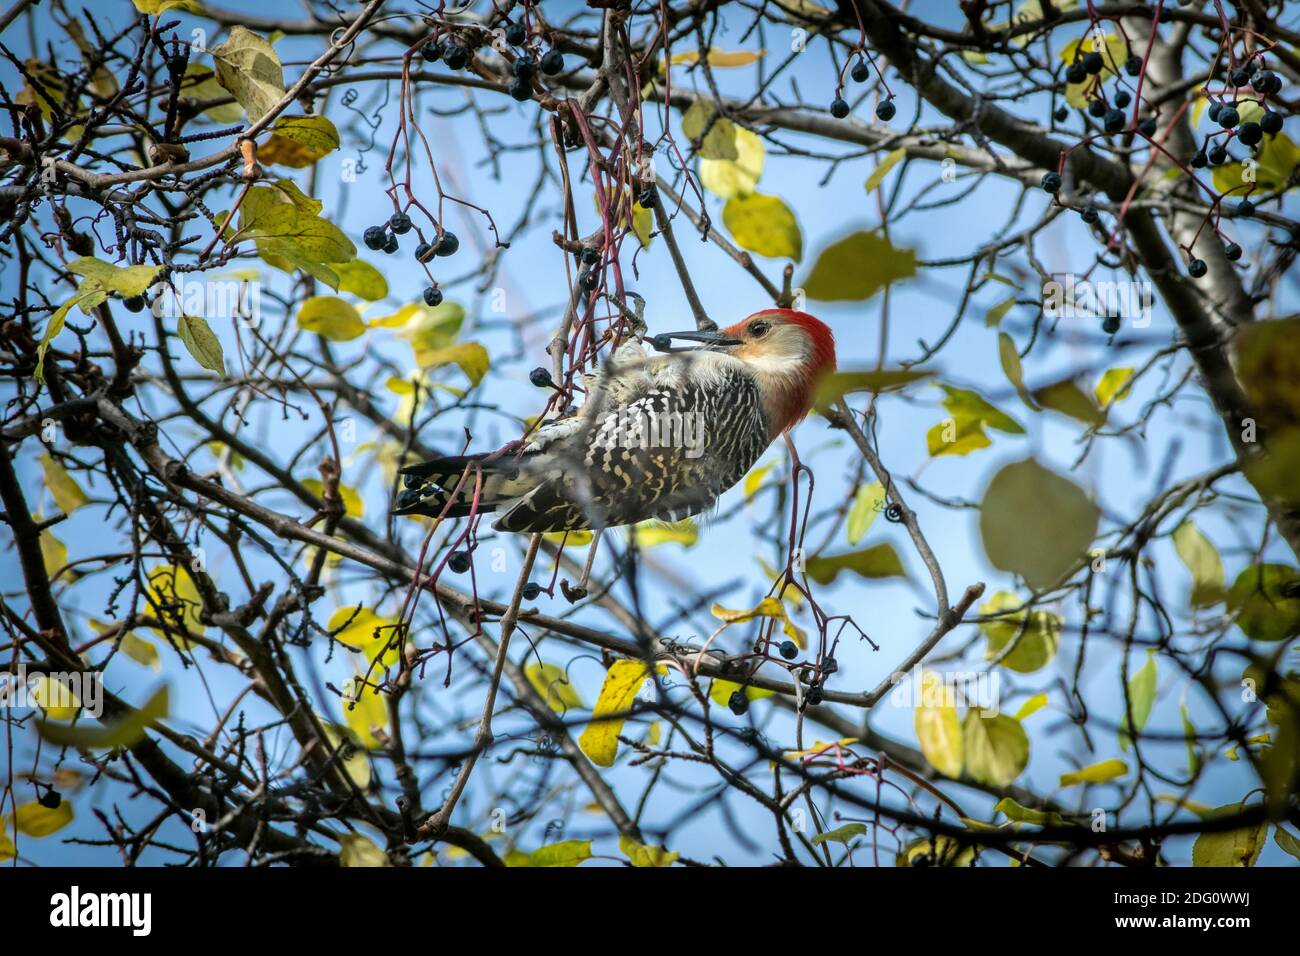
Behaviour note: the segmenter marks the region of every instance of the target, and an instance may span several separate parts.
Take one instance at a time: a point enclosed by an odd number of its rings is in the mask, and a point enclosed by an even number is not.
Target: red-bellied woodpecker
[[[705,511],[748,472],[769,444],[800,421],[810,409],[817,380],[835,368],[834,340],[829,328],[815,317],[790,309],[770,309],[716,332],[685,332],[653,337],[658,348],[669,339],[688,339],[702,344],[649,358],[636,342],[622,346],[598,374],[587,377],[588,397],[577,414],[543,424],[517,455],[510,452],[438,458],[401,469],[408,482],[393,513],[456,517],[472,512],[500,512],[495,529],[516,532],[552,532],[626,525],[649,519],[676,520]],[[458,484],[461,489],[454,502],[448,503]]]

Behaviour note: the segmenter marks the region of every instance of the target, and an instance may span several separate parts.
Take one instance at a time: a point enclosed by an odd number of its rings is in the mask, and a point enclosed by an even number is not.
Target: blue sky
[[[975,388],[1026,426],[1025,437],[995,433],[993,446],[966,457],[928,458],[925,432],[944,417],[938,388],[924,387],[881,400],[880,448],[895,476],[916,478],[934,496],[978,501],[990,477],[1005,463],[1032,455],[1090,490],[1108,518],[1131,519],[1159,486],[1227,461],[1229,450],[1209,404],[1193,385],[1152,416],[1143,438],[1100,440],[1079,464],[1081,426],[1072,420],[1024,408],[999,367],[996,335],[983,318],[1008,290],[992,282],[977,295],[953,338],[932,365],[945,383]],[[516,351],[512,323],[522,328],[524,355],[490,376],[485,397],[513,416],[533,415],[542,403],[526,372],[547,360],[542,350],[567,296],[562,261],[549,236],[562,223],[558,192],[549,187],[533,211],[534,227],[503,253],[495,288],[504,289],[505,314],[491,313],[492,289],[476,294],[472,274],[489,233],[475,212],[453,212],[447,224],[462,237],[462,251],[439,278],[471,314],[461,337],[483,342],[495,358]],[[923,568],[901,528],[881,520],[862,543],[893,542],[909,571],[908,581],[866,582],[845,575],[817,595],[830,614],[850,613],[882,648],[851,643],[842,649],[835,689],[860,690],[882,681],[929,629],[921,615],[934,610]],[[698,544],[687,550],[671,544],[651,552],[646,597],[649,618],[663,621],[674,611],[674,575],[705,591],[730,583],[720,602],[735,608],[755,604],[769,584],[755,556],[755,534],[771,529],[770,504],[745,507],[739,487],[720,502],[728,521],[707,523]],[[536,150],[507,151],[494,178],[478,125],[472,115],[434,116],[464,104],[455,88],[425,88],[419,94],[420,124],[432,143],[445,189],[489,210],[503,231],[517,220],[536,180]],[[803,277],[820,249],[851,230],[879,226],[878,202],[862,188],[881,155],[847,159],[824,178],[826,164],[780,155],[770,146],[759,190],[780,196],[795,211],[804,237]],[[395,128],[396,84],[365,173],[346,183],[339,172],[363,144],[346,128],[343,148],[317,164],[315,194],[389,280],[390,299],[370,310],[380,315],[417,298],[426,281],[406,243],[391,259],[360,246],[360,232],[388,216],[382,156]],[[1031,761],[1021,782],[1042,793],[1055,793],[1059,773],[1120,754],[1113,733],[1097,731],[1095,753],[1085,753],[1062,711],[1062,684],[1072,674],[1076,644],[1068,633],[1055,662],[1033,675],[1003,674],[1003,708],[1012,712],[1029,695],[1047,689],[1051,704],[1030,719]],[[1003,226],[1020,193],[1017,186],[988,176],[958,204],[913,214],[890,227],[893,241],[928,261],[967,254]],[[1041,338],[1026,362],[1026,380],[1034,387],[1078,370],[1092,383],[1108,367],[1139,364],[1174,334],[1171,319],[1158,301],[1150,328],[1120,333],[1144,344],[1126,350],[1102,343],[1091,321],[1067,320]],[[166,650],[162,675],[117,661],[107,674],[111,689],[138,703],[162,680],[171,685],[174,727],[194,733],[242,687],[224,668],[183,669]],[[952,320],[966,271],[934,269],[890,292],[888,364],[915,359],[920,338],[933,343]],[[907,492],[955,595],[978,580],[991,592],[1015,589],[1011,577],[990,567],[980,546],[976,510],[950,510]],[[707,312],[724,325],[770,305],[760,287],[719,250],[699,240],[683,216],[675,227]],[[757,851],[740,848],[716,811],[703,814],[671,836],[669,846],[702,860],[718,854],[731,863],[766,862],[775,844],[771,823],[746,800],[730,805]],[[795,441],[817,476],[814,512],[844,500],[858,457],[843,435],[813,417],[795,432]],[[692,316],[661,238],[637,258],[638,277],[628,285],[645,296],[651,332],[689,328]],[[809,305],[835,332],[841,367],[871,367],[877,359],[883,299],[862,303]],[[1222,551],[1230,581],[1248,560],[1262,529],[1262,508],[1199,511],[1195,520]],[[1097,247],[1075,215],[1064,215],[1043,230],[1036,251],[1050,272],[1083,272],[1092,265]],[[1120,720],[1121,650],[1111,641],[1089,645],[1086,697],[1094,713]],[[774,89],[791,100],[791,78],[810,103],[830,102],[835,78],[824,45],[812,44]],[[59,836],[102,836],[89,808],[118,801],[129,820],[146,820],[155,810],[103,782],[74,797],[78,820]],[[1151,545],[1155,584],[1185,630],[1189,579],[1167,538]],[[268,450],[290,448],[320,427],[318,414],[302,425],[267,403],[255,413],[252,435]],[[1241,798],[1251,780],[1247,767],[1218,759],[1192,797],[1213,806]],[[353,449],[342,476],[365,493],[368,519],[380,530],[387,485],[370,457]],[[341,360],[381,357],[404,369],[412,365],[410,349],[396,334],[380,331],[333,348]],[[537,105],[508,102],[487,119],[494,136],[507,145],[532,142]],[[102,617],[111,576],[102,574],[64,595],[61,603],[86,635],[88,617]],[[101,547],[104,508],[88,506],[59,528],[73,558]],[[115,851],[74,847],[49,840],[24,842],[24,854],[39,862],[113,864]],[[1179,733],[1180,677],[1163,670],[1149,729]],[[370,582],[343,567],[319,607],[378,599]],[[519,434],[511,418],[484,413],[471,419],[477,446],[492,447]],[[439,711],[475,716],[479,694],[441,690],[441,664],[428,671]],[[881,705],[874,713],[875,729],[913,744],[912,711]],[[604,670],[590,653],[570,671],[585,702],[595,700]],[[673,818],[694,797],[665,788],[645,818],[649,827]],[[772,740],[793,747],[792,723],[761,702],[752,711]],[[33,504],[51,510],[30,441],[19,464]],[[352,664],[313,651],[313,686],[345,680]],[[578,812],[564,834],[602,833],[598,851],[616,853],[604,818]],[[606,772],[626,802],[634,802],[649,771],[621,766]],[[1130,422],[1163,381],[1153,374],[1114,413],[1119,422]],[[904,195],[934,185],[938,164],[915,162],[902,175]],[[478,566],[480,589],[494,597],[513,581],[519,565],[514,557],[503,574]],[[716,72],[722,92],[743,96],[754,83],[753,67]],[[957,27],[955,4],[924,2],[910,6],[913,15]],[[314,42],[285,37],[276,47],[286,64],[302,62],[315,51]],[[576,201],[582,235],[596,226],[589,184],[578,184]],[[724,49],[757,48],[755,37],[741,43],[742,22],[730,20],[715,42]],[[1033,315],[1018,305],[1002,324],[1023,347]],[[476,786],[464,804],[465,825],[481,828],[488,807]],[[1148,746],[1175,775],[1183,773],[1182,743]],[[666,776],[695,787],[717,779],[691,766],[673,766]],[[1040,217],[1049,197],[1035,192],[1021,205],[1018,227]],[[890,71],[902,125],[915,109],[909,88]],[[705,608],[670,632],[699,638],[711,625]],[[15,735],[15,772],[30,769],[33,734]],[[189,451],[195,436],[171,424],[163,430],[173,449]],[[965,625],[947,637],[940,654],[971,643],[976,629]],[[992,801],[958,790],[966,808],[989,819]],[[543,842],[544,814],[518,842],[527,850]],[[434,195],[422,158],[412,186],[423,199]],[[463,418],[451,418],[427,443],[452,442]],[[478,773],[501,780],[522,767],[485,762]],[[1015,104],[1031,119],[1046,120],[1047,101]],[[375,375],[373,397],[395,411],[397,400]],[[931,198],[954,195],[970,184],[965,180],[935,185]],[[551,639],[541,656],[559,663],[574,655]],[[829,145],[782,132],[789,145],[826,151]],[[4,298],[11,298],[17,271],[9,264],[0,273]],[[768,33],[768,62],[784,56],[784,39]],[[6,583],[17,581],[12,551],[0,553]],[[1203,700],[1187,694],[1193,720],[1209,719]],[[124,331],[148,329],[142,317],[120,313]],[[262,266],[271,289],[287,290],[285,276]],[[378,87],[364,90],[356,106],[374,111]],[[674,84],[703,85],[703,78],[677,68]],[[309,452],[294,471],[313,476],[318,458]],[[779,285],[781,262],[760,260],[761,268]],[[1077,628],[1079,603],[1072,599],[1060,612]],[[785,471],[785,451],[774,447],[763,457]],[[1270,840],[1261,863],[1287,862]],[[538,605],[557,614],[568,607],[558,595]],[[337,703],[325,695],[316,708],[338,719]],[[215,325],[230,357],[236,353],[233,334]],[[282,494],[274,505],[297,515],[301,506]],[[0,82],[15,90],[13,69],[0,64]],[[1114,788],[1102,788],[1091,802],[1112,805]],[[1170,857],[1185,864],[1189,847],[1170,844]],[[453,740],[424,743],[430,753],[455,748]],[[611,627],[603,613],[589,610],[582,620]],[[227,582],[231,567],[214,558],[213,573]],[[343,127],[337,89],[328,113]],[[724,636],[724,646],[737,650],[747,634]],[[1121,592],[1113,620],[1124,621],[1128,606]],[[721,202],[711,196],[709,210],[721,229]],[[287,736],[274,743],[285,757],[296,749]],[[258,5],[231,1],[221,7],[261,12]],[[95,5],[105,18],[123,20],[111,5]],[[274,580],[274,565],[260,559],[255,566]],[[1235,683],[1234,662],[1224,663],[1222,677]],[[1142,823],[1143,797],[1127,821]],[[1288,560],[1286,549],[1271,546],[1273,560]],[[546,4],[553,21],[567,5]],[[1079,797],[1066,790],[1056,795],[1068,805]],[[966,659],[979,662],[982,638]],[[841,531],[831,551],[848,548]],[[940,121],[926,109],[919,125]],[[830,733],[809,727],[806,740]],[[884,188],[900,188],[896,170]],[[1168,381],[1187,367],[1180,357]],[[24,50],[19,35],[4,40]]]

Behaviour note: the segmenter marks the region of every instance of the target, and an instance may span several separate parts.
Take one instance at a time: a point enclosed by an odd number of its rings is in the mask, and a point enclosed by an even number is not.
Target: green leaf
[[[810,842],[816,846],[827,842],[834,842],[848,845],[852,839],[865,833],[867,828],[865,824],[853,822],[841,826],[833,830],[822,832],[812,837]]]
[[[137,265],[126,267],[118,267],[93,257],[81,257],[68,264],[69,271],[98,281],[103,290],[117,293],[124,297],[141,296],[153,284],[162,267],[150,265]]]
[[[591,840],[583,841],[565,841],[541,847],[529,854],[516,852],[508,855],[505,862],[508,867],[575,867],[591,857]]]
[[[204,318],[186,315],[182,315],[178,321],[177,331],[184,345],[194,359],[203,367],[215,372],[219,375],[224,375],[225,371],[223,350],[221,344]]]
[[[1186,703],[1184,702],[1179,705],[1187,752],[1189,775],[1195,776],[1200,768],[1200,758],[1196,746],[1197,731],[1191,720]]]
[[[383,274],[371,264],[361,259],[354,259],[347,262],[329,263],[328,267],[338,275],[338,291],[350,293],[368,301],[378,301],[387,297],[389,291],[388,284]]]
[[[1120,367],[1106,371],[1102,376],[1095,387],[1094,394],[1100,406],[1104,409],[1114,402],[1124,399],[1131,393],[1131,381],[1135,373],[1135,369],[1131,367]]]
[[[906,148],[900,147],[890,152],[885,158],[872,172],[866,181],[865,186],[866,193],[869,194],[879,187],[888,174],[906,155]]]
[[[1002,812],[1011,822],[1031,824],[1041,826],[1065,826],[1067,821],[1058,813],[1026,807],[1009,797],[1004,797],[994,807],[994,813]]]
[[[978,709],[972,708],[967,713],[963,728],[963,743],[967,773],[977,782],[1002,789],[1012,783],[1024,769],[1029,759],[1029,741],[1020,723],[1012,718],[1001,714],[990,717],[981,717]]]
[[[1021,673],[1031,673],[1044,667],[1053,660],[1057,652],[1063,621],[1058,615],[1045,611],[1025,611],[1023,599],[1010,592],[998,592],[980,606],[980,614],[987,616],[1010,612],[993,620],[980,622],[979,627],[987,639],[986,660],[998,659],[1006,646],[1014,641],[1014,648],[999,660],[999,665]]]
[[[974,451],[991,446],[991,442],[984,430],[982,421],[978,419],[968,419],[962,420],[950,419],[935,424],[926,433],[927,453],[932,457],[947,455],[964,456]]]
[[[1192,607],[1205,607],[1214,605],[1224,600],[1226,593],[1225,573],[1220,557],[1214,546],[1189,519],[1175,529],[1172,537],[1177,554],[1192,575],[1192,590],[1190,600]]]
[[[1077,771],[1066,773],[1060,776],[1060,787],[1066,787],[1084,783],[1102,783],[1122,776],[1128,772],[1128,767],[1123,761],[1116,758],[1112,758],[1083,768]]]
[[[1106,423],[1106,414],[1094,404],[1093,399],[1079,387],[1075,381],[1067,379],[1033,391],[1032,395],[1034,402],[1041,406],[1071,417],[1093,427],[1100,427]]]
[[[619,848],[630,861],[634,867],[668,867],[679,858],[679,853],[671,852],[662,847],[644,845],[625,835],[620,837]]]
[[[271,128],[274,134],[299,144],[316,153],[323,155],[339,148],[340,138],[337,129],[331,120],[322,115],[304,115],[300,116],[281,116]]]
[[[282,65],[274,49],[266,39],[240,25],[235,25],[225,42],[212,49],[218,82],[229,92],[244,109],[251,123],[257,122],[285,96]]]
[[[859,486],[855,494],[853,503],[848,512],[846,524],[846,531],[849,545],[854,546],[863,538],[874,522],[878,514],[883,510],[886,498],[883,486],[879,481]]]
[[[784,201],[777,197],[756,193],[730,197],[723,208],[723,219],[734,240],[740,247],[770,258],[784,258],[799,262],[802,257],[802,235],[794,215]]]
[[[1237,576],[1228,595],[1227,606],[1230,613],[1234,614],[1236,624],[1249,639],[1270,642],[1281,641],[1300,634],[1300,570],[1281,564],[1250,565]]]
[[[1283,131],[1270,136],[1265,136],[1258,148],[1254,167],[1249,169],[1240,161],[1233,160],[1214,168],[1212,176],[1215,190],[1235,198],[1242,196],[1248,188],[1254,188],[1256,195],[1282,190],[1289,191],[1296,189],[1294,175],[1300,164],[1300,149]]]
[[[67,472],[63,465],[48,453],[44,453],[38,459],[42,469],[45,483],[51,494],[57,507],[65,514],[70,514],[80,507],[88,503],[89,499],[75,478]]]
[[[986,554],[994,567],[1021,575],[1032,588],[1041,589],[1055,585],[1084,559],[1086,550],[1095,538],[1100,515],[1099,509],[1077,485],[1065,478],[1044,468],[1031,458],[1003,467],[988,485],[980,506],[980,532]]]
[[[525,667],[525,675],[532,687],[554,712],[563,714],[572,709],[585,707],[575,687],[566,675],[564,669],[556,665],[542,662],[533,661]]]
[[[809,577],[823,585],[831,584],[842,571],[848,570],[864,578],[873,579],[906,576],[899,558],[891,544],[883,543],[863,550],[829,556],[821,556],[809,559],[806,564],[806,570]]]
[[[914,718],[915,732],[926,760],[939,772],[953,779],[960,778],[963,762],[963,732],[955,704],[955,693],[932,672],[924,672],[922,676],[921,706],[916,709]]]
[[[1155,650],[1148,648],[1145,664],[1128,679],[1128,693],[1127,697],[1132,716],[1131,725],[1128,713],[1121,711],[1122,716],[1119,737],[1121,749],[1128,750],[1132,742],[1132,733],[1141,731],[1147,722],[1153,705],[1157,687],[1157,666]],[[1124,706],[1121,700],[1120,707]]]
[[[356,308],[344,300],[334,296],[315,296],[304,302],[297,316],[298,327],[318,334],[332,341],[350,341],[362,335],[367,328]]]
[[[56,745],[88,749],[109,749],[133,745],[143,737],[146,730],[154,721],[164,719],[169,713],[168,691],[165,685],[155,692],[144,705],[121,719],[96,726],[88,724],[84,721],[71,725],[39,720],[36,725],[39,736]]]
[[[1202,833],[1195,840],[1192,853],[1193,867],[1251,867],[1255,865],[1266,841],[1268,825],[1266,821],[1233,830]],[[1243,805],[1234,803],[1215,808],[1207,819],[1235,815],[1243,811]]]
[[[56,310],[46,324],[44,332],[38,346],[38,359],[34,374],[34,378],[39,382],[44,382],[43,371],[44,358],[52,341],[61,331],[64,326],[67,314],[73,306],[83,302],[86,297],[82,295],[75,295]]]
[[[829,245],[819,254],[811,272],[802,283],[805,294],[810,298],[822,301],[861,301],[870,298],[886,286],[915,275],[917,270],[915,250],[895,248],[888,238],[878,232],[858,231]]]
[[[1031,408],[1037,409],[1033,400],[1024,384],[1022,363],[1013,339],[1006,332],[1000,332],[998,338],[999,359],[1004,373],[1013,386],[1024,403]]]
[[[1016,304],[1016,295],[1012,294],[990,309],[986,317],[986,327],[997,327],[1009,311]]]
[[[1274,840],[1278,847],[1300,861],[1300,841],[1281,825],[1276,825],[1274,832]]]
[[[1024,428],[1015,420],[988,402],[975,391],[940,385],[945,394],[942,404],[952,417],[960,424],[968,420],[976,420],[996,430],[1011,434],[1024,434]]]

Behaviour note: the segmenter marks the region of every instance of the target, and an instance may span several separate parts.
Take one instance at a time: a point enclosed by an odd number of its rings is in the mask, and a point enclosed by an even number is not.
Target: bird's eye
[[[770,327],[767,322],[757,321],[750,324],[749,331],[753,336],[760,337],[764,335],[768,332]]]

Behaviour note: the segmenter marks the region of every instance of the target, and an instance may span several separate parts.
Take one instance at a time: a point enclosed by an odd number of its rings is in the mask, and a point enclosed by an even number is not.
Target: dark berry
[[[1068,83],[1077,85],[1084,82],[1088,75],[1083,63],[1077,62],[1072,64],[1067,68],[1066,77]]]
[[[511,83],[509,87],[509,92],[512,98],[520,102],[530,100],[532,96],[532,85],[530,80],[524,77],[516,77]]]
[[[1230,75],[1231,84],[1237,87],[1242,87],[1248,84],[1250,79],[1250,72],[1243,67],[1234,70]]]
[[[1283,118],[1281,114],[1275,111],[1269,111],[1265,112],[1259,121],[1259,125],[1264,133],[1272,135],[1281,131],[1283,124]]]
[[[143,296],[130,296],[123,299],[123,306],[130,312],[137,313],[143,310],[145,306],[145,301]]]
[[[1141,73],[1142,63],[1141,58],[1135,55],[1132,55],[1127,58],[1125,65],[1125,71],[1130,76],[1137,76]]]
[[[656,204],[658,198],[653,185],[647,184],[640,190],[636,200],[639,205],[645,209],[652,209]]]
[[[1207,158],[1204,150],[1200,150],[1190,159],[1190,165],[1194,168],[1204,168],[1207,164]]]
[[[390,219],[388,225],[390,230],[397,235],[401,235],[409,232],[412,227],[412,223],[409,217],[403,213],[396,213]]]
[[[448,68],[455,70],[463,69],[468,65],[470,58],[470,53],[465,47],[455,43],[449,43],[444,47],[443,54],[444,61]]]
[[[1104,120],[1104,127],[1108,133],[1116,133],[1121,131],[1126,126],[1126,115],[1123,110],[1117,109],[1112,109],[1106,113]]]
[[[832,116],[838,119],[842,119],[848,116],[850,112],[849,104],[843,99],[838,97],[832,101],[830,108],[830,112]]]
[[[427,263],[433,256],[432,248],[428,242],[420,242],[415,249],[415,256],[418,262]]]
[[[1264,92],[1268,95],[1278,94],[1282,87],[1282,80],[1280,76],[1276,74],[1272,74],[1271,78]]]
[[[377,251],[383,248],[387,239],[387,232],[384,226],[373,226],[366,229],[363,235],[363,241],[367,248]]]
[[[1261,65],[1259,61],[1255,59],[1251,59],[1244,65],[1248,75],[1253,76],[1261,69]]]
[[[1062,183],[1060,175],[1055,172],[1048,172],[1043,175],[1040,185],[1042,189],[1055,195],[1061,187]]]
[[[584,271],[578,274],[577,280],[579,287],[587,292],[593,292],[598,287],[599,281],[599,276],[595,271]]]
[[[1242,217],[1248,217],[1253,216],[1255,209],[1254,203],[1247,199],[1242,201],[1238,206],[1236,210],[1236,215]]]
[[[1107,108],[1104,102],[1099,99],[1094,99],[1089,102],[1087,109],[1088,114],[1096,118],[1101,118],[1107,112]]]
[[[601,259],[601,254],[600,250],[590,247],[584,247],[581,252],[580,259],[582,265],[590,267],[598,264]]]
[[[441,236],[435,248],[435,255],[442,257],[446,257],[454,255],[459,250],[459,241],[455,234],[449,231],[444,231]]]
[[[1103,319],[1102,328],[1107,335],[1115,335],[1119,330],[1121,322],[1119,315],[1108,315]]]
[[[1275,74],[1266,70],[1262,70],[1251,77],[1251,85],[1255,91],[1262,94],[1270,93]]]
[[[780,646],[779,651],[782,657],[788,660],[792,660],[796,658],[798,654],[798,647],[792,640],[785,640]]]
[[[442,57],[443,52],[441,45],[438,41],[432,40],[424,45],[420,51],[424,60],[428,62],[435,62]]]
[[[1148,118],[1143,120],[1139,124],[1139,129],[1141,133],[1149,138],[1154,137],[1157,132],[1157,121],[1153,118]]]
[[[1215,165],[1221,165],[1227,161],[1228,155],[1226,148],[1220,145],[1211,149],[1208,155],[1210,164]]]
[[[806,696],[807,704],[813,706],[820,705],[824,699],[823,690],[819,687],[811,687]]]
[[[534,582],[527,582],[522,589],[521,593],[522,599],[530,601],[535,600],[542,592],[541,586]]]
[[[1100,74],[1104,66],[1104,62],[1102,56],[1099,52],[1093,51],[1084,55],[1081,62],[1087,73],[1094,75]]]
[[[729,696],[728,702],[728,706],[732,713],[738,716],[742,716],[747,712],[749,705],[749,700],[743,689],[738,689]]]
[[[1064,122],[1068,119],[1069,111],[1066,106],[1060,106],[1055,110],[1053,115],[1057,122]]]
[[[1208,108],[1207,112],[1209,119],[1213,122],[1218,122],[1219,116],[1223,108],[1223,104],[1216,102],[1212,102]]]
[[[551,49],[541,59],[541,69],[544,74],[550,76],[556,75],[562,71],[564,66],[563,54],[558,49]]]
[[[1224,254],[1227,259],[1231,261],[1236,261],[1241,258],[1243,251],[1239,245],[1235,243],[1230,243],[1225,247]]]
[[[50,788],[39,794],[36,801],[44,808],[52,810],[59,808],[62,802],[62,798],[60,792],[52,788]]]
[[[1207,274],[1208,268],[1205,262],[1198,258],[1194,258],[1189,262],[1188,269],[1188,274],[1194,278],[1200,278]]]
[[[541,366],[535,368],[530,372],[529,379],[533,385],[540,388],[545,387],[553,387],[553,380],[550,371]]]
[[[890,121],[896,114],[896,108],[892,100],[887,100],[878,104],[875,111],[877,118],[884,122]]]
[[[1081,215],[1082,220],[1086,223],[1092,224],[1097,222],[1099,218],[1098,210],[1092,206],[1088,206],[1082,210]]]
[[[506,42],[513,46],[521,46],[527,41],[528,35],[526,27],[523,22],[515,22],[506,27],[505,34]]]
[[[852,68],[850,74],[852,79],[856,82],[861,83],[865,82],[869,79],[870,73],[868,65],[865,61],[859,60]]]
[[[423,292],[423,298],[426,304],[431,307],[437,307],[443,300],[443,295],[440,290],[435,286],[427,286]]]
[[[1256,145],[1263,139],[1263,130],[1260,124],[1255,122],[1246,122],[1241,125],[1238,131],[1238,139],[1243,145],[1250,146]]]
[[[1119,90],[1114,94],[1113,101],[1115,106],[1121,108],[1127,107],[1131,101],[1131,95],[1125,90]]]
[[[1225,129],[1229,129],[1237,125],[1240,119],[1239,114],[1235,107],[1230,105],[1225,104],[1219,112],[1217,119],[1218,124]]]
[[[386,254],[393,254],[397,252],[399,248],[399,243],[395,234],[388,233],[382,249]]]
[[[827,657],[823,663],[822,668],[823,674],[830,675],[838,672],[839,666],[837,660],[832,657]]]
[[[512,66],[512,72],[514,76],[530,80],[536,75],[537,67],[537,62],[530,56],[520,56],[513,61]]]
[[[447,566],[453,573],[462,574],[469,570],[471,563],[468,553],[464,551],[454,551],[448,557]]]

